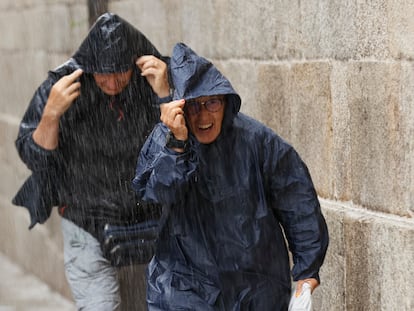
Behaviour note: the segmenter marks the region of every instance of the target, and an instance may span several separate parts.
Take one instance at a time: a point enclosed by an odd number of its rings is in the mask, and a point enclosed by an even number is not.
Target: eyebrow
[[[195,98],[194,98],[186,101],[189,102],[204,102],[211,99],[224,99],[224,96],[220,95],[210,95],[212,96],[207,96]]]

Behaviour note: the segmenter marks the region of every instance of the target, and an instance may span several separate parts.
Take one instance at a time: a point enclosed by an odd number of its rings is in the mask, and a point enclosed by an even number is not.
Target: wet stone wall
[[[137,27],[165,54],[170,54],[174,44],[181,41],[187,43],[199,54],[211,59],[231,81],[243,100],[242,111],[262,121],[295,146],[309,167],[328,223],[331,241],[326,260],[321,272],[322,283],[314,295],[314,310],[414,310],[414,300],[411,289],[414,276],[414,45],[414,2],[393,0],[357,1],[320,0],[316,1],[253,1],[219,0],[213,1],[109,0],[109,10],[119,14]],[[10,204],[10,199],[28,173],[17,157],[13,144],[19,121],[36,86],[45,78],[47,70],[61,63],[79,44],[87,32],[88,16],[86,1],[51,1],[5,0],[0,3],[0,27],[4,29],[0,43],[1,82],[0,113],[0,165],[3,178],[0,182],[0,234],[8,237],[0,240],[0,250],[50,283],[53,287],[69,296],[63,273],[59,221],[55,214],[47,223],[28,232],[28,216],[25,211]]]

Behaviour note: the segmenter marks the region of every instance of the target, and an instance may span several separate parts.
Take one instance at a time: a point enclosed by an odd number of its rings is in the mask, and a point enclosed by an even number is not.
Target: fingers
[[[160,107],[161,115],[161,119],[164,118],[167,120],[176,118],[174,117],[179,114],[184,115],[184,111],[183,110],[185,103],[186,102],[182,99],[183,100],[178,100],[163,104]]]
[[[184,114],[183,107],[184,109],[184,100],[180,100],[176,101],[173,101],[169,103],[163,104],[160,106],[161,112],[161,113],[170,114],[168,115],[174,114],[172,115],[180,114]]]
[[[174,135],[177,139],[186,140],[188,136],[188,131],[186,126],[184,112],[183,110],[185,102],[182,98],[182,100],[174,101],[164,104],[160,105],[161,115],[161,121],[172,131]]]
[[[161,119],[164,123],[174,125],[172,124],[179,125],[182,123],[177,121],[182,119],[177,119],[177,117],[181,117],[184,118],[184,113],[182,109],[178,107],[175,108],[171,109],[170,109],[163,114],[161,115]]]
[[[144,55],[146,56],[141,56],[136,62],[136,64],[141,71],[142,75],[148,74],[148,69],[155,68],[157,67],[157,61],[156,61],[154,56],[150,55]]]
[[[79,81],[76,80],[82,75],[82,71],[83,70],[79,69],[68,75],[64,77],[56,83],[56,87],[60,92],[62,96],[66,96],[70,97],[67,99],[72,100],[77,97],[80,93],[80,89],[81,85]]]
[[[81,86],[80,82],[75,82],[68,87],[66,91],[68,95],[68,100],[71,101],[75,100],[80,94],[80,86]]]
[[[82,69],[78,69],[76,70],[67,76],[70,77],[71,80],[74,81],[80,77],[83,73],[83,70]]]
[[[161,62],[153,61],[151,60],[142,65],[140,69],[141,71],[141,75],[145,77],[153,76],[154,79],[158,77],[158,76],[162,78],[166,72],[166,65],[164,62],[160,61]]]
[[[145,77],[155,93],[161,98],[169,95],[169,87],[167,71],[167,64],[163,61],[152,55],[147,55],[139,57],[136,63],[137,67],[141,70],[141,75]]]
[[[146,55],[139,57],[136,61],[136,66],[137,64],[138,68],[142,70],[143,65],[150,59],[151,59],[151,55]]]
[[[75,82],[76,80],[80,78],[80,77],[83,73],[82,69],[78,69],[76,70],[70,74],[65,76],[62,80],[65,84],[66,82],[66,86],[68,86]]]
[[[144,55],[137,59],[136,64],[141,71],[143,72],[149,69],[151,69],[164,68],[165,64],[162,60],[159,59],[152,55]]]
[[[49,95],[47,103],[48,110],[53,112],[56,116],[60,117],[70,106],[73,102],[80,94],[80,89],[81,85],[79,81],[77,81],[83,72],[80,68],[70,74],[63,77],[54,84]]]
[[[146,55],[148,56],[143,56],[139,58],[136,62],[136,64],[141,71],[141,75],[146,77],[150,79],[166,79],[167,67],[166,63],[152,55]]]
[[[312,292],[319,284],[319,283],[316,279],[312,278],[308,278],[308,279],[299,280],[297,283],[296,291],[295,296],[298,297],[299,297],[302,291],[303,285],[304,283],[308,283],[310,285],[311,291]]]
[[[302,287],[304,282],[298,282],[296,289],[295,296],[298,297],[299,297],[302,291]]]

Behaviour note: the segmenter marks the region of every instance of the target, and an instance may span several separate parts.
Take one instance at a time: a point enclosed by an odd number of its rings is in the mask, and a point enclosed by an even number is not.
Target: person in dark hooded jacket
[[[319,270],[324,260],[328,244],[328,231],[308,169],[294,148],[263,124],[239,112],[241,100],[229,82],[211,62],[199,56],[185,44],[180,43],[175,46],[171,58],[170,67],[174,92],[172,102],[161,105],[161,123],[157,124],[141,150],[132,187],[144,201],[163,204],[162,224],[157,249],[147,269],[147,303],[150,310],[258,310],[263,311],[288,310],[291,290],[291,278],[297,282],[296,292],[300,295],[305,284],[313,290],[319,283]],[[293,256],[293,269],[289,263],[288,248]]]
[[[144,217],[158,218],[155,206],[151,210],[152,215],[143,215],[144,208],[130,186],[134,173],[137,152],[154,126],[159,120],[159,110],[157,100],[169,94],[167,70],[168,57],[163,57],[146,37],[129,23],[115,14],[106,13],[99,17],[78,49],[68,61],[49,73],[47,78],[36,91],[22,120],[16,144],[20,156],[32,173],[15,196],[12,203],[29,209],[31,220],[30,228],[47,220],[54,206],[58,206],[62,221],[66,275],[78,308],[82,310],[118,310],[120,299],[117,271],[103,255],[101,249],[103,227],[106,223],[123,224],[138,222]]]

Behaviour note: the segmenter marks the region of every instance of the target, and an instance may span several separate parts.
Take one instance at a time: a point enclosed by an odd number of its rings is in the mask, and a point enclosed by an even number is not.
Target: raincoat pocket
[[[214,305],[220,292],[219,288],[206,278],[201,276],[187,275],[172,273],[171,278],[171,286],[175,292],[181,292],[180,296],[187,296],[189,300],[197,301],[198,300],[203,301],[210,306]]]
[[[102,244],[102,250],[105,257],[110,261],[112,266],[118,267],[133,264],[146,264],[150,261],[154,254],[158,235],[158,220],[150,220],[147,221],[129,225],[116,225],[106,224],[104,228],[104,240]]]

